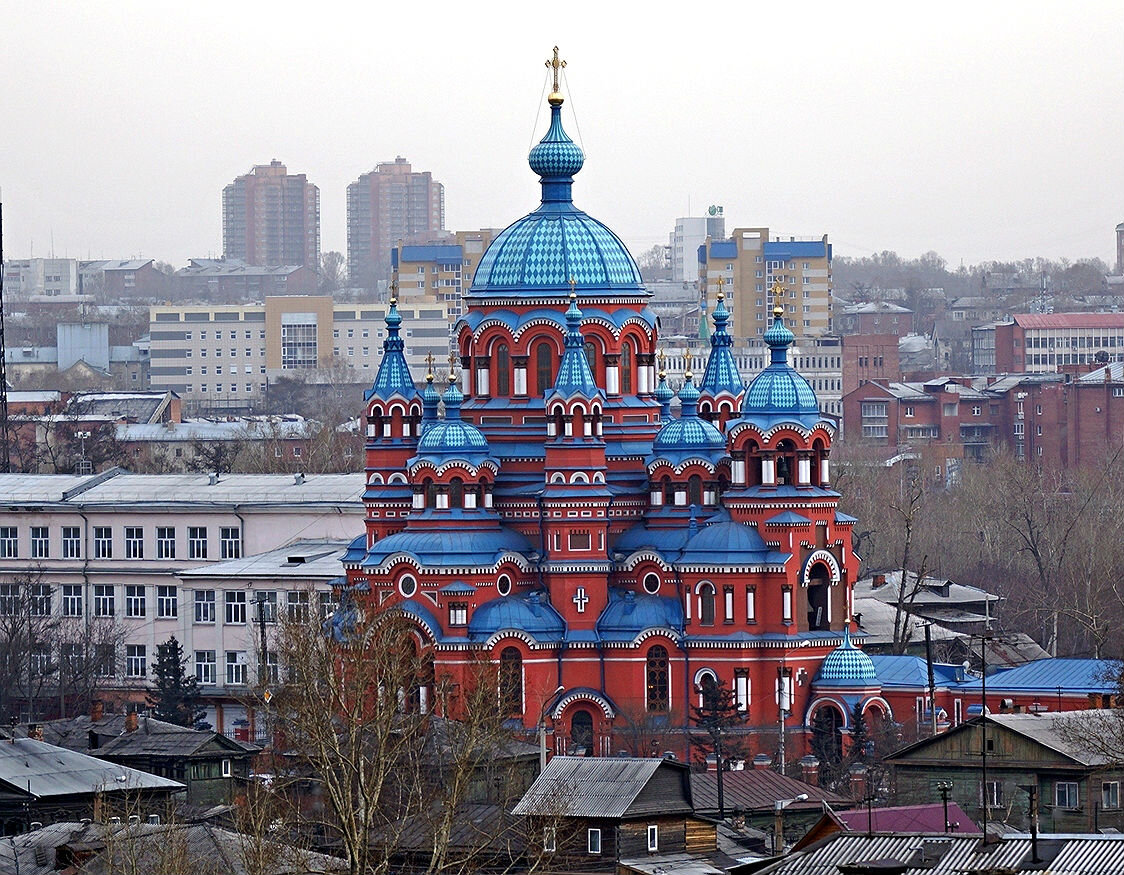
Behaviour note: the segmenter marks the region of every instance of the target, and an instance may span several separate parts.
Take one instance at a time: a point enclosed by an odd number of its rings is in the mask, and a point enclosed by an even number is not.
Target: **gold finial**
[[[556,45],[553,49],[553,58],[546,61],[545,66],[553,70],[553,84],[552,91],[548,97],[548,103],[552,106],[561,106],[564,100],[560,90],[559,76],[562,69],[566,68],[566,61],[560,59],[559,54],[559,50]]]
[[[426,381],[431,383],[434,379],[433,364],[435,360],[432,352],[428,352],[426,359],[425,358],[428,368],[428,372],[426,376]]]
[[[784,308],[782,304],[776,301],[773,308],[773,312],[774,318],[779,319],[783,317],[784,312]]]
[[[576,279],[571,275],[569,280],[570,292],[570,299],[574,301],[577,297],[575,289],[576,285]]]
[[[456,353],[450,352],[448,357],[449,369],[447,380],[450,385],[456,384],[457,378],[454,369],[457,359]]]

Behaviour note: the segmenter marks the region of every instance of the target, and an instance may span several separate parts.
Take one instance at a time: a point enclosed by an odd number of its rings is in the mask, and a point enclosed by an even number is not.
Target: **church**
[[[701,377],[688,373],[675,394],[660,367],[659,327],[635,261],[613,231],[575,206],[572,189],[586,157],[563,129],[556,53],[549,128],[527,159],[541,186],[540,206],[496,236],[479,265],[455,331],[457,352],[444,375],[427,374],[420,390],[404,359],[401,318],[392,301],[380,369],[366,396],[366,529],[345,555],[346,588],[358,603],[404,614],[415,628],[416,646],[432,667],[414,695],[419,707],[442,711],[431,687],[435,677],[458,681],[480,657],[494,661],[512,724],[531,733],[544,724],[554,753],[686,755],[690,710],[714,682],[728,686],[745,718],[751,752],[793,760],[809,751],[809,729],[820,707],[842,733],[856,704],[874,719],[891,717],[869,657],[852,643],[851,590],[859,564],[851,549],[852,518],[838,510],[829,461],[835,424],[822,416],[811,385],[787,363],[794,336],[778,307],[765,337],[771,363],[746,387],[731,356],[730,313],[720,293],[713,309],[709,359]]]

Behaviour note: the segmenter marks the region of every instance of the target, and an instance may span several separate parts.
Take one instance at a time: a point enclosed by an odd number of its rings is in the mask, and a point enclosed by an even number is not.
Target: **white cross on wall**
[[[584,613],[585,607],[589,600],[586,594],[584,587],[579,587],[576,591],[576,593],[572,600],[576,604],[578,613]]]

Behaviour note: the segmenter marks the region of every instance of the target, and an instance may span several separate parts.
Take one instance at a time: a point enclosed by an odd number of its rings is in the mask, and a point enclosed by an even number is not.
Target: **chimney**
[[[136,731],[138,727],[138,718],[135,710],[131,710],[126,713],[124,727],[126,732],[130,733]]]
[[[156,825],[160,824],[161,820],[159,814],[149,814],[147,820],[148,824]]]
[[[104,719],[104,705],[103,701],[99,699],[94,699],[91,704],[90,718],[91,722],[98,722]]]
[[[760,753],[753,758],[752,764],[754,769],[759,770],[767,770],[771,768],[772,764],[772,759],[768,754]]]
[[[33,723],[29,724],[28,733],[28,738],[40,741],[43,741],[43,730],[41,724]]]
[[[213,486],[218,483],[218,476],[217,472],[212,472],[209,476],[209,485]]]
[[[867,768],[861,764],[856,764],[851,766],[849,770],[850,790],[852,799],[860,801],[864,799],[866,795],[867,781]]]

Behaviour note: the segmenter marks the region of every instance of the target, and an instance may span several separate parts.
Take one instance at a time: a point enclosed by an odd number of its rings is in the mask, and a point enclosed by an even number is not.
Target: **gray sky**
[[[1124,3],[1104,2],[787,3],[619,4],[608,2],[365,3],[51,2],[9,0],[0,37],[0,167],[7,257],[54,254],[78,257],[155,257],[181,266],[188,257],[221,253],[221,188],[253,165],[277,158],[321,187],[322,248],[345,250],[345,186],[377,163],[401,155],[445,184],[449,229],[504,226],[537,205],[538,186],[525,161],[537,114],[543,132],[544,61],[555,42],[568,62],[567,129],[578,140],[575,113],[588,159],[575,187],[575,202],[618,232],[635,253],[667,239],[675,217],[724,203],[728,227],[763,224],[788,235],[831,235],[837,254],[861,255],[889,248],[909,257],[933,248],[953,263],[1031,256],[1113,258],[1114,225],[1124,220]]]

